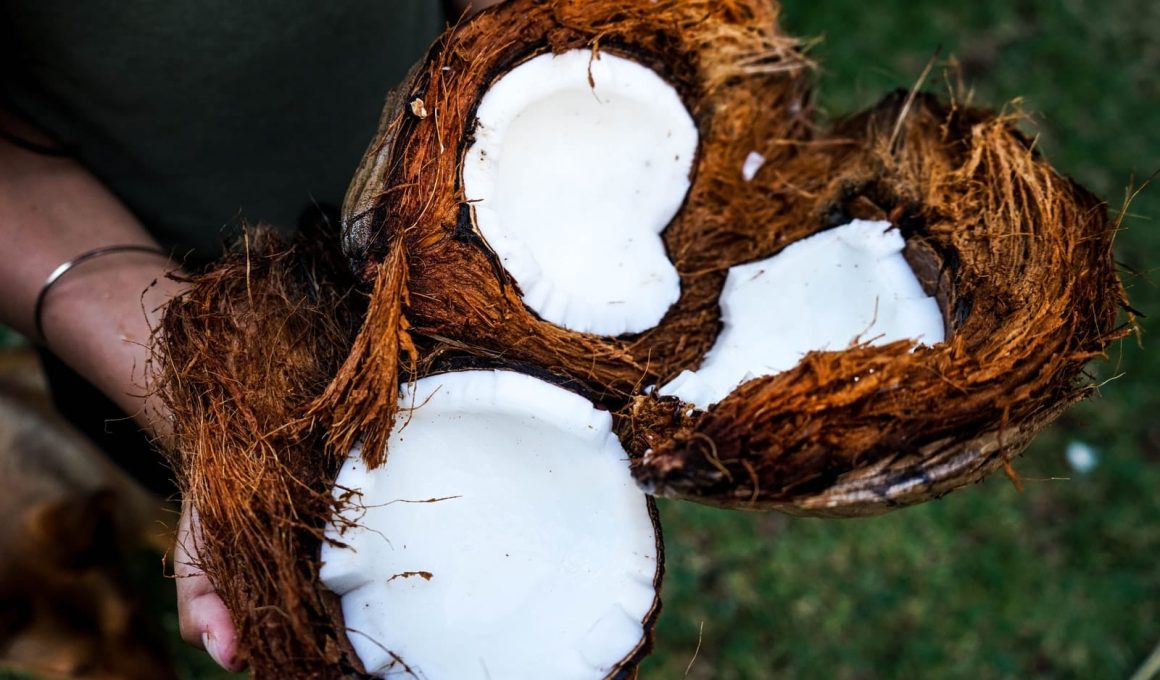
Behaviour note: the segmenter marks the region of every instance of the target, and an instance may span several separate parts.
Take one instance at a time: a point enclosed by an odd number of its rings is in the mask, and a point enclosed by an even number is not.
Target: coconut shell
[[[637,397],[623,413],[622,432],[633,444],[637,482],[656,493],[722,506],[832,516],[872,514],[934,498],[1003,467],[1069,404],[1089,393],[1082,367],[1125,331],[1117,325],[1117,313],[1126,302],[1111,256],[1113,229],[1104,204],[1074,182],[1054,172],[1016,128],[1017,117],[941,104],[932,97],[894,93],[872,109],[841,123],[784,171],[798,196],[790,213],[774,214],[751,202],[752,214],[772,229],[798,238],[856,217],[890,219],[906,237],[905,255],[927,292],[940,302],[947,330],[947,342],[930,347],[904,342],[809,354],[793,370],[747,382],[703,413],[672,398]],[[770,176],[753,191],[789,191],[784,178]]]
[[[740,169],[748,153],[758,149],[775,163],[794,152],[789,142],[808,134],[808,62],[797,49],[797,42],[777,32],[775,5],[752,0],[698,0],[631,2],[608,0],[511,0],[446,33],[387,106],[377,139],[372,143],[344,205],[345,245],[357,272],[370,282],[391,244],[400,237],[407,254],[408,320],[427,357],[466,354],[535,365],[585,385],[590,399],[609,407],[620,407],[640,387],[674,375],[699,361],[716,337],[719,315],[717,302],[727,271],[721,261],[755,257],[761,226],[733,217],[733,199],[742,181]],[[475,107],[490,85],[512,67],[542,53],[589,49],[596,60],[605,52],[629,57],[652,68],[678,91],[698,126],[701,141],[692,186],[683,209],[662,235],[666,248],[680,275],[681,296],[657,327],[641,334],[614,338],[574,332],[542,320],[523,303],[520,290],[478,231],[460,177],[461,158],[471,143]],[[770,207],[783,200],[771,195]]]

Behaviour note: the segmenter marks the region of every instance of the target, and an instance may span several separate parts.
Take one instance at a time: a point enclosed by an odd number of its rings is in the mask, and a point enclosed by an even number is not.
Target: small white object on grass
[[[1065,452],[1065,456],[1071,468],[1078,474],[1086,474],[1091,472],[1098,464],[1098,454],[1095,449],[1086,443],[1078,440],[1072,440],[1067,446]]]
[[[326,535],[349,547],[323,546],[321,581],[339,595],[350,641],[369,672],[383,677],[421,677],[429,680],[487,678],[604,678],[638,650],[645,639],[644,625],[657,605],[658,545],[649,503],[629,474],[628,457],[612,430],[611,416],[576,394],[525,375],[499,371],[467,371],[429,377],[404,390],[400,404],[416,408],[400,412],[385,466],[368,473],[356,449],[337,476],[335,495],[356,491],[358,501],[341,511],[342,520],[356,524],[343,530],[332,523]]]

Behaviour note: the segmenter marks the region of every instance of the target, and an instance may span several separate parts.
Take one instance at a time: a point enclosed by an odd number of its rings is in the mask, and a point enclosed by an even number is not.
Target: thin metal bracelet
[[[84,262],[109,254],[127,252],[139,252],[159,255],[168,259],[168,254],[159,248],[152,246],[132,244],[121,244],[101,247],[87,251],[58,265],[47,277],[38,294],[34,308],[34,325],[38,340],[47,346],[43,323],[43,308],[47,295],[53,286],[68,272]]]

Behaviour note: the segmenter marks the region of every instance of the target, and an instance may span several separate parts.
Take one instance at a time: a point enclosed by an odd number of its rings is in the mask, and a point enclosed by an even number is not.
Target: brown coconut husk
[[[196,508],[201,530],[191,549],[231,613],[238,632],[239,659],[248,663],[255,677],[337,677],[356,672],[357,663],[337,625],[334,599],[319,585],[317,556],[325,523],[337,508],[329,490],[342,458],[327,453],[325,420],[310,416],[311,406],[331,386],[350,352],[355,331],[366,308],[364,296],[353,293],[353,283],[335,247],[331,253],[306,241],[288,245],[269,230],[252,231],[213,271],[192,280],[192,289],[170,303],[155,342],[159,350],[160,392],[173,416],[173,465],[185,502]]]
[[[927,291],[940,302],[948,333],[947,342],[930,348],[907,342],[810,354],[793,370],[745,383],[706,412],[695,412],[675,399],[637,398],[623,413],[622,432],[642,458],[634,464],[637,481],[657,493],[722,506],[841,516],[872,514],[938,497],[1004,466],[1069,404],[1091,392],[1082,367],[1128,330],[1117,325],[1117,312],[1127,303],[1111,258],[1114,229],[1103,202],[1054,171],[1015,127],[1018,117],[941,104],[932,97],[897,92],[869,111],[845,121],[780,173],[767,176],[754,191],[789,191],[796,195],[791,212],[775,214],[763,209],[760,197],[738,197],[770,229],[771,240],[792,241],[855,217],[887,219],[900,227],[907,241],[905,255]]]
[[[1106,206],[1043,162],[1007,116],[898,95],[823,134],[810,122],[808,61],[776,27],[777,7],[760,0],[548,0],[513,0],[445,33],[390,104],[344,207],[344,247],[364,288],[356,295],[332,254],[299,244],[291,249],[258,235],[169,307],[159,345],[165,394],[174,416],[181,487],[201,515],[201,563],[233,614],[245,658],[257,677],[332,677],[359,673],[332,598],[318,583],[316,561],[323,525],[337,507],[329,489],[339,462],[359,437],[374,464],[382,462],[396,406],[398,381],[461,365],[497,365],[551,376],[616,412],[621,438],[635,455],[637,480],[655,492],[720,505],[820,515],[867,514],[933,498],[1002,466],[1067,405],[1091,391],[1082,382],[1082,366],[1122,332],[1115,320],[1124,295],[1112,267]],[[634,336],[610,338],[570,332],[536,318],[478,233],[459,184],[459,164],[479,96],[506,69],[540,52],[578,48],[629,55],[653,67],[679,90],[700,128],[701,145],[689,198],[662,238],[681,277],[681,298],[656,329]],[[891,219],[907,239],[907,257],[947,318],[948,342],[929,349],[905,343],[811,354],[792,371],[747,383],[707,412],[641,392],[699,364],[720,330],[717,299],[730,266],[773,255],[792,242],[855,217]],[[744,182],[739,169],[750,150],[769,159],[753,182]]]
[[[401,234],[407,253],[409,300],[407,316],[427,355],[487,355],[509,363],[529,363],[583,384],[592,400],[611,408],[619,407],[642,385],[673,376],[701,359],[717,335],[719,314],[717,299],[726,279],[721,257],[747,257],[759,226],[733,219],[731,205],[742,181],[740,169],[749,151],[760,150],[775,164],[795,151],[791,141],[805,138],[809,130],[808,61],[798,49],[798,42],[777,31],[777,5],[755,0],[665,0],[629,3],[613,0],[512,0],[443,35],[387,108],[378,134],[349,192],[344,210],[348,248],[357,270],[370,281],[389,246]],[[596,60],[605,52],[626,55],[653,68],[678,90],[697,124],[701,139],[694,182],[682,212],[663,233],[666,248],[680,274],[682,295],[656,328],[637,335],[612,338],[570,331],[543,320],[523,304],[519,286],[504,270],[474,226],[474,216],[460,182],[460,157],[470,144],[475,106],[490,84],[512,67],[541,53],[588,49]],[[769,196],[770,206],[781,203],[782,196]]]

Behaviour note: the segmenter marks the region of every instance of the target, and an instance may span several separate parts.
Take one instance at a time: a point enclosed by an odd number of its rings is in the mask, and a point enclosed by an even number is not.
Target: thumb
[[[177,535],[174,553],[179,626],[183,640],[192,645],[206,650],[217,664],[226,670],[239,671],[245,667],[237,658],[237,636],[232,620],[227,609],[211,583],[199,567],[198,550],[201,540],[201,535],[196,510],[188,503],[184,503]]]

